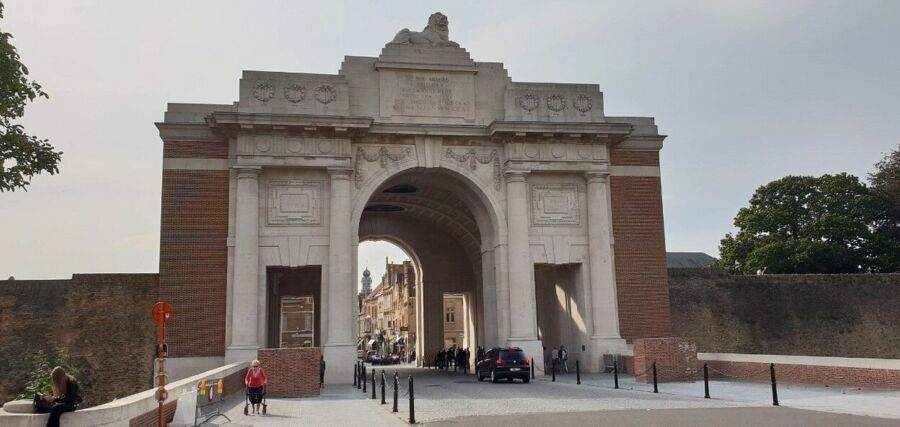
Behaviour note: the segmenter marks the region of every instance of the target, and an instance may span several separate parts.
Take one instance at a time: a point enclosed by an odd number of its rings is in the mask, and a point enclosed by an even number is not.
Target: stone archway
[[[477,194],[465,182],[468,178],[448,169],[430,169],[412,168],[387,177],[373,188],[359,216],[358,241],[377,239],[391,241],[405,250],[415,261],[418,274],[416,298],[418,363],[431,359],[444,344],[442,304],[444,294],[463,294],[466,302],[466,311],[459,317],[466,322],[467,342],[472,351],[478,345],[497,345],[494,279],[492,252],[486,250],[496,238],[490,217],[494,215],[479,199]]]

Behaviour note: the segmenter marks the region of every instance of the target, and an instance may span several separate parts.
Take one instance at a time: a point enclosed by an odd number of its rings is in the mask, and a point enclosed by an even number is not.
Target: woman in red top
[[[251,368],[249,368],[245,377],[245,385],[247,386],[250,402],[253,406],[253,413],[258,413],[262,399],[263,389],[267,382],[267,377],[258,360],[253,360],[251,364]]]

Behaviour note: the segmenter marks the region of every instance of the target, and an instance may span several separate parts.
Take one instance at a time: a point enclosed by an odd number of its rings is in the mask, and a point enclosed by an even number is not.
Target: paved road
[[[525,414],[498,416],[464,417],[448,420],[423,423],[429,427],[457,427],[490,425],[497,426],[535,427],[554,426],[587,426],[591,425],[616,426],[669,427],[720,426],[735,427],[756,427],[760,426],[777,427],[800,426],[835,427],[857,426],[861,427],[878,426],[898,426],[897,420],[820,412],[780,407],[758,408],[675,409],[594,411],[590,412]]]

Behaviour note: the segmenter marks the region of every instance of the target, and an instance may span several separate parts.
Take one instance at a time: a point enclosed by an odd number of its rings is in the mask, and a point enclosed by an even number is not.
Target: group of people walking
[[[544,368],[545,372],[551,372],[555,367],[558,372],[563,373],[569,373],[567,364],[568,358],[568,352],[563,344],[559,348],[555,347],[550,351],[545,345],[543,348],[544,354]]]
[[[434,366],[438,369],[458,369],[464,372],[468,372],[470,368],[469,357],[470,359],[470,352],[468,348],[460,348],[454,345],[448,349],[441,349],[436,355],[434,361]]]

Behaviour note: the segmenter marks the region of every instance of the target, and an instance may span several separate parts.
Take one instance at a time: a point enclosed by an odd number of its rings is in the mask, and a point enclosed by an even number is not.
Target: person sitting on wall
[[[247,372],[245,379],[245,383],[251,404],[253,405],[253,413],[259,413],[259,407],[262,401],[263,389],[267,382],[267,377],[264,370],[260,366],[259,360],[253,360],[251,363],[251,367]]]
[[[61,415],[65,412],[70,412],[75,411],[78,405],[82,403],[82,399],[79,393],[79,388],[77,382],[74,377],[68,375],[62,367],[57,366],[51,372],[50,377],[52,385],[52,394],[42,394],[36,393],[34,397],[34,405],[37,412],[50,414],[47,424],[48,427],[59,427]]]

